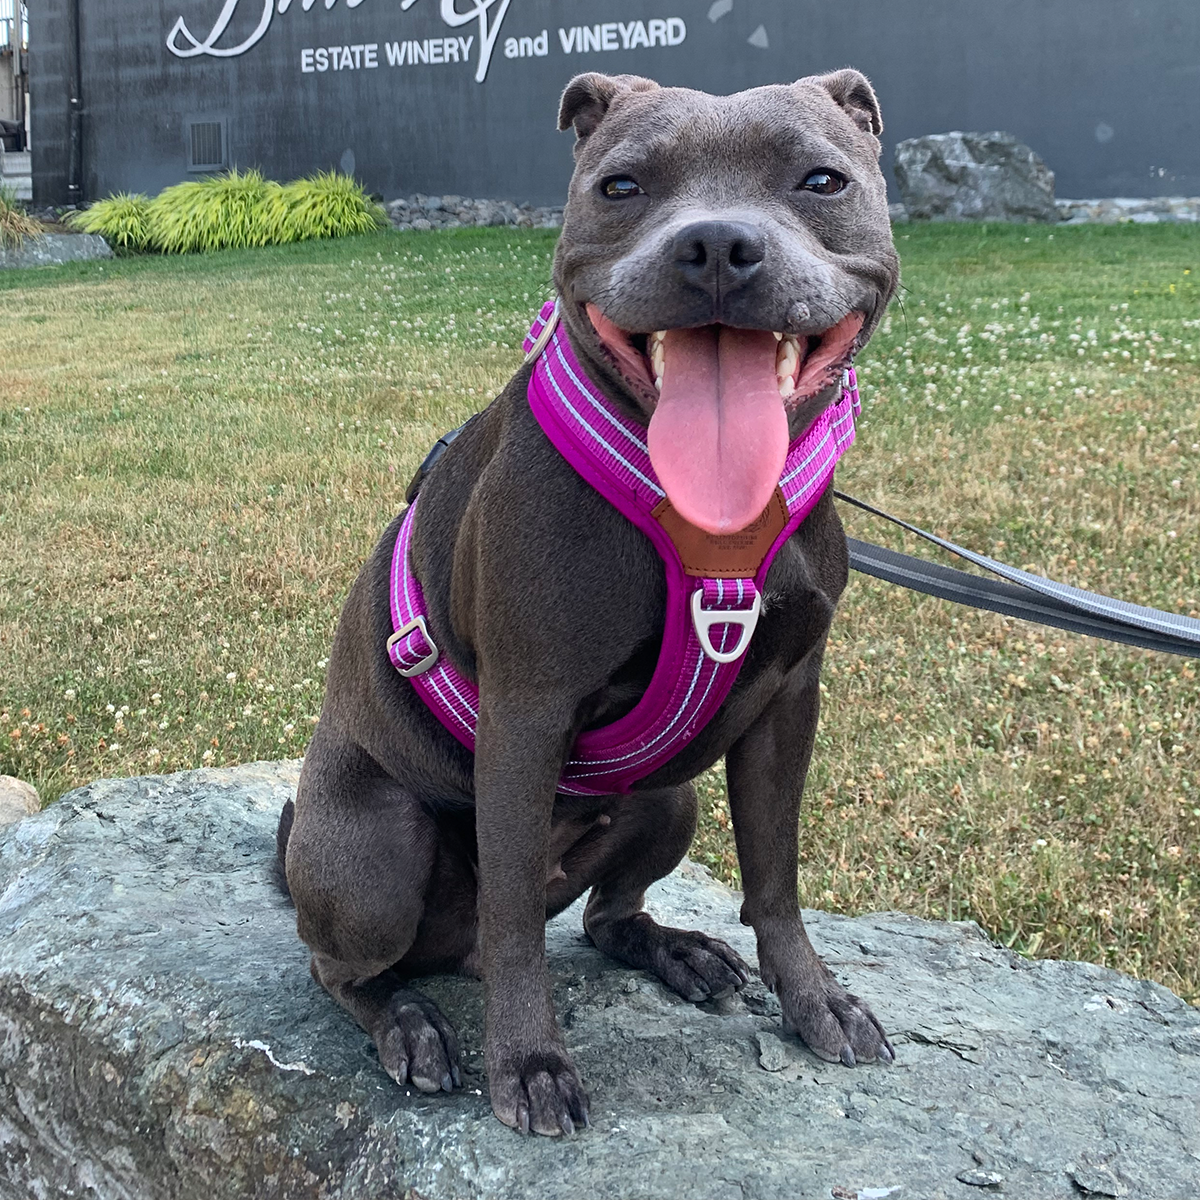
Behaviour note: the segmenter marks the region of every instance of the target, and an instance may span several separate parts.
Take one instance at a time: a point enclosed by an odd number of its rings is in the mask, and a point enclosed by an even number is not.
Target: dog
[[[849,572],[845,537],[828,489],[778,551],[765,582],[761,616],[727,699],[693,740],[621,795],[569,794],[559,780],[577,737],[628,715],[650,685],[664,637],[664,559],[645,534],[593,488],[552,444],[530,409],[530,362],[461,433],[422,480],[406,561],[422,588],[437,652],[479,690],[474,753],[452,735],[389,658],[391,573],[401,516],[388,529],[347,596],[329,661],[327,693],[297,790],[280,818],[279,851],[314,977],[374,1040],[382,1065],[396,1081],[432,1093],[461,1085],[457,1033],[411,979],[432,973],[467,972],[486,982],[485,1062],[495,1116],[518,1131],[567,1135],[588,1124],[588,1098],[555,1019],[545,955],[544,922],[589,891],[583,927],[601,952],[655,975],[691,1002],[726,996],[749,981],[749,967],[731,947],[704,934],[659,926],[642,908],[645,889],[681,862],[694,836],[698,807],[690,781],[724,756],[744,895],[740,919],[756,931],[760,975],[779,997],[784,1025],[826,1061],[891,1063],[895,1053],[871,1009],[837,982],[807,940],[797,897],[798,812],[818,721],[820,668],[830,622]],[[560,330],[589,379],[625,419],[646,430],[650,459],[671,504],[693,534],[735,540],[769,506],[787,448],[842,396],[842,370],[872,334],[899,282],[879,158],[880,108],[867,78],[847,69],[721,98],[632,76],[578,75],[562,95],[558,126],[575,132],[575,166],[553,268]]]

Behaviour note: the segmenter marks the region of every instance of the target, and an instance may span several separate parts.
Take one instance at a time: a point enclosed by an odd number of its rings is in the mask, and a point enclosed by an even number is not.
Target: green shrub
[[[70,226],[87,233],[98,234],[117,252],[132,253],[152,248],[148,209],[150,201],[144,194],[122,192],[109,197],[94,204],[87,209],[73,214],[67,219]]]
[[[26,237],[37,237],[45,231],[40,222],[26,213],[17,200],[13,189],[6,187],[0,187],[0,248],[19,247]]]
[[[265,181],[259,172],[252,170],[242,173],[235,169],[221,175],[183,183],[167,188],[149,203],[151,236],[156,248],[168,254],[259,246],[267,244],[266,230],[261,216],[264,199],[272,189],[278,190],[279,185]]]
[[[320,172],[313,176],[292,182],[284,187],[277,209],[281,242],[371,233],[383,226],[385,218],[382,208],[371,200],[353,178],[336,172]]]
[[[71,220],[74,227],[101,235],[119,251],[149,250],[176,253],[250,247],[373,232],[385,224],[383,208],[371,201],[354,178],[334,172],[322,173],[284,185],[266,180],[256,170],[236,171],[182,183],[168,188],[152,199],[123,193],[101,200]]]

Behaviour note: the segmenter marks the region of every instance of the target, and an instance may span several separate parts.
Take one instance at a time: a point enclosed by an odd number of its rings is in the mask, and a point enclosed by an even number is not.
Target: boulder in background
[[[963,221],[1055,222],[1059,219],[1054,197],[1054,176],[1039,156],[1011,134],[1000,132],[978,133],[958,131],[906,140],[895,146],[894,173],[909,220]]]

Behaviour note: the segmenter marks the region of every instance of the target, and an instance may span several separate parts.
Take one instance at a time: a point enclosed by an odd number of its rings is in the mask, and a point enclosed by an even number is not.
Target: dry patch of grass
[[[324,661],[340,601],[429,443],[495,394],[519,361],[519,340],[548,285],[552,234],[464,230],[175,260],[89,264],[0,280],[0,535],[11,549],[0,562],[0,771],[31,779],[48,799],[94,777],[299,754],[319,709]],[[924,598],[857,575],[838,614],[827,666],[825,708],[801,837],[804,902],[847,912],[891,907],[979,923],[1025,953],[1090,959],[1161,980],[1194,1000],[1200,995],[1195,926],[1200,904],[1200,692],[1196,663],[1095,642]],[[839,473],[839,486],[980,550],[1076,584],[1177,611],[1200,611],[1200,491],[1200,231],[1166,227],[1003,229],[995,227],[900,228],[907,293],[861,361],[866,413],[858,444]],[[714,771],[701,781],[703,823],[694,854],[737,881],[722,777]],[[894,545],[903,536],[849,511],[846,526],[857,536]]]

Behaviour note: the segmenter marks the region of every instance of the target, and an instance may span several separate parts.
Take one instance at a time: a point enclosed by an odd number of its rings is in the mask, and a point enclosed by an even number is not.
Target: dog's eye
[[[822,170],[814,172],[807,177],[800,186],[800,190],[805,190],[825,195],[837,194],[845,188],[846,180],[841,176],[831,171]]]
[[[642,194],[643,190],[633,179],[626,177],[615,177],[608,180],[601,186],[605,196],[616,199],[623,199]]]

